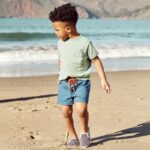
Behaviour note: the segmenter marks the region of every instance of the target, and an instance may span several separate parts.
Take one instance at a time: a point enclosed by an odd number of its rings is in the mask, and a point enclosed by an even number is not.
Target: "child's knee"
[[[63,110],[63,117],[66,118],[73,116],[72,115],[72,109],[66,109],[68,110]]]
[[[79,117],[85,117],[86,116],[88,112],[86,108],[85,109],[77,108],[77,112]]]

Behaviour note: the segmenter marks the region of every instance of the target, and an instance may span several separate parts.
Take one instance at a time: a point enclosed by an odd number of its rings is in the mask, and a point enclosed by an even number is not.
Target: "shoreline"
[[[1,71],[0,72],[0,78],[4,78],[19,77],[30,77],[43,76],[56,75],[59,73],[57,61],[53,62],[47,60],[46,62],[41,62],[39,61],[35,62],[29,61],[31,62],[18,62],[18,64],[6,63],[8,64],[0,64]],[[150,70],[150,57],[129,57],[127,58],[113,58],[101,59],[102,62],[105,70],[107,72],[112,72],[127,71],[131,71]],[[92,73],[96,71],[94,66],[92,65],[91,71]]]
[[[44,77],[48,77],[59,76],[59,73],[54,73],[50,74],[46,74],[40,75],[36,75],[30,76],[32,75],[20,76],[5,76],[7,77],[0,76],[0,79],[9,79],[13,78],[11,79],[17,78],[15,79],[20,78],[35,78]],[[105,70],[106,73],[120,73],[123,72],[121,73],[134,72],[150,72],[150,70],[148,69],[139,70],[141,69],[137,70],[139,69],[135,70],[137,69],[133,70],[114,70],[110,71],[112,70],[107,71]],[[97,74],[97,72],[94,68],[93,71],[92,70],[90,74],[92,75],[93,74]]]

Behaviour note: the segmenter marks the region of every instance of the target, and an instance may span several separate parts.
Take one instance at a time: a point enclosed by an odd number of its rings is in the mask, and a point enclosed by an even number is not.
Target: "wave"
[[[0,32],[0,41],[12,41],[10,42],[17,41],[32,41],[37,40],[35,41],[39,40],[54,39],[56,38],[55,34],[50,32],[51,33],[45,32],[47,33],[41,32]],[[128,38],[132,37],[133,38],[144,38],[148,39],[150,38],[150,34],[149,32],[145,33],[146,32],[142,33],[127,32],[123,33],[125,32],[118,33],[120,32],[109,32],[95,33],[91,32],[93,33],[88,32],[84,33],[85,32],[81,33],[86,36],[90,36],[98,38],[103,37],[109,37]]]
[[[56,48],[56,46],[52,46],[51,45],[47,46],[41,46],[23,47],[14,47],[10,49],[5,49],[1,48],[0,51],[0,62],[11,62],[28,61],[37,61],[35,62],[42,61],[48,61],[50,62],[58,59]],[[104,44],[106,45],[96,45],[96,49],[100,52],[99,53],[100,58],[104,59],[111,58],[121,58],[140,57],[150,57],[150,46],[140,46],[122,45],[110,45]]]
[[[87,36],[98,37],[110,37],[108,38],[112,37],[125,38],[134,38],[132,39],[139,38],[144,38],[147,39],[145,38],[149,39],[150,37],[150,33],[127,33],[129,32],[125,33],[121,33],[115,32],[117,33],[112,32],[108,33],[108,32],[104,33],[85,33],[83,34]]]
[[[6,33],[8,32],[2,33],[4,32],[0,33],[0,41],[27,41],[36,40],[40,40],[44,39],[43,40],[51,38],[55,38],[55,34],[53,33],[47,33],[33,32],[34,33],[30,32],[12,32]]]
[[[55,60],[57,59],[57,55],[56,48],[55,46],[33,46],[29,47],[13,47],[7,48],[9,47],[5,48],[1,47],[0,50],[0,62],[11,62],[16,63],[14,62],[29,61],[45,61],[49,60],[50,61]]]
[[[101,47],[97,49],[99,49],[99,53],[100,57],[104,59],[111,58],[124,58],[139,57],[150,57],[150,46],[136,46],[119,45],[115,46],[107,45],[108,46],[104,45],[106,46],[101,46]]]

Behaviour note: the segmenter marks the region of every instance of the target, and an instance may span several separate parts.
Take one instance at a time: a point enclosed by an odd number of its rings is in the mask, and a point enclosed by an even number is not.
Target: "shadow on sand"
[[[57,94],[49,94],[45,95],[41,95],[37,96],[25,97],[16,98],[8,99],[2,99],[1,98],[0,103],[4,103],[18,101],[23,101],[30,100],[38,98],[46,98],[50,97],[57,96]]]
[[[149,136],[150,134],[150,121],[146,122],[145,122],[134,127],[129,128],[115,132],[116,133],[108,134],[103,136],[99,136],[91,139],[91,145],[89,146],[96,146],[98,144],[102,144],[109,141],[116,140],[128,139],[140,137],[145,136]]]

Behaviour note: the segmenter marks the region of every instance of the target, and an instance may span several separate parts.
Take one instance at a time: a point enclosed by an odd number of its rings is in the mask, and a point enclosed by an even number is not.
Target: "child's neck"
[[[69,34],[69,38],[72,39],[78,37],[80,35],[77,30],[76,27],[72,27],[71,30],[71,32]]]
[[[77,37],[81,35],[78,33],[74,33],[76,34],[71,34],[69,35],[69,39],[72,39]]]
[[[73,39],[81,35],[78,33],[75,34],[69,34],[69,36],[67,38],[63,40],[64,42],[70,40],[68,39]]]

